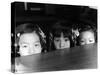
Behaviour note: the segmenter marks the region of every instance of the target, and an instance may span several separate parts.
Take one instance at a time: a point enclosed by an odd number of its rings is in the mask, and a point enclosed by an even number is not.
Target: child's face
[[[32,33],[25,33],[20,36],[19,43],[19,47],[20,45],[19,51],[21,56],[29,55],[39,53],[41,53],[42,48],[41,47],[39,36],[34,32]]]
[[[91,43],[95,43],[95,40],[94,33],[90,31],[84,31],[86,32],[82,32],[80,35],[80,45],[91,44]]]
[[[62,32],[60,37],[55,37],[54,40],[54,44],[56,48],[56,49],[60,49],[69,48],[70,46],[70,41],[68,37],[64,37],[63,33]]]

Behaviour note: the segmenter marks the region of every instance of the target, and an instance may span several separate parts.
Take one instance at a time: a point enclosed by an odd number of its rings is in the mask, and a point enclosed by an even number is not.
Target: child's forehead
[[[34,32],[30,33],[25,33],[20,36],[19,41],[21,42],[26,41],[24,42],[29,42],[38,41],[39,40],[39,36]]]
[[[83,31],[85,32],[81,32],[80,35],[81,38],[91,38],[95,37],[93,32],[91,31]]]
[[[90,30],[86,30],[88,31],[84,31],[79,34],[94,34],[94,32]]]

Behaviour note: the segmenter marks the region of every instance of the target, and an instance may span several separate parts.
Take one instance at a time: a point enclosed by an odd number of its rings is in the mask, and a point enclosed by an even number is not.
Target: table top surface
[[[91,44],[89,45],[79,46],[68,49],[58,50],[46,53],[35,54],[27,56],[23,56],[18,58],[16,58],[16,60],[23,64],[25,66],[31,69],[33,73],[34,72],[38,72],[49,71],[55,71],[66,70],[70,70],[85,69],[93,69],[97,68],[97,44]]]

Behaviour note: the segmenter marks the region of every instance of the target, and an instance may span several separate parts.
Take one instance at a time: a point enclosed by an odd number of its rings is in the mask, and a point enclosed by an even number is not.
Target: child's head
[[[31,33],[25,33],[20,36],[19,41],[19,47],[20,47],[19,49],[20,55],[23,55],[21,56],[25,55],[29,55],[39,53],[41,53],[42,47],[41,46],[40,39],[36,32],[35,31]]]
[[[96,34],[93,28],[90,27],[92,26],[87,26],[83,28],[80,30],[79,40],[79,44],[82,45],[94,43],[96,42]]]
[[[35,24],[35,26],[32,24],[22,24],[21,26],[17,27],[16,33],[17,31],[17,35],[18,39],[17,37],[17,43],[19,47],[19,52],[21,56],[29,55],[34,54],[41,53],[43,48],[42,45],[43,47],[43,38],[41,34],[41,32],[37,26]]]
[[[72,45],[72,35],[71,28],[70,27],[66,27],[67,24],[66,23],[58,22],[55,24],[55,29],[53,26],[53,33],[52,31],[53,37],[53,41],[54,47],[55,49],[59,49],[70,48]],[[64,27],[64,25],[65,25],[65,26]]]
[[[56,49],[59,49],[70,48],[70,43],[71,43],[69,34],[62,31],[60,33],[58,30],[58,32],[54,34],[54,45]]]

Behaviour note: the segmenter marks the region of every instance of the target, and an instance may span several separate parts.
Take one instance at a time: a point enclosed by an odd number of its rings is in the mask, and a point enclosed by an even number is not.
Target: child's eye
[[[39,47],[41,45],[39,44],[35,44],[35,47]]]
[[[79,42],[84,43],[84,41],[82,40]]]
[[[55,38],[54,41],[59,42],[59,38]]]
[[[89,40],[89,42],[93,42],[93,40]]]
[[[21,44],[20,47],[25,48],[29,47],[28,46],[27,44]]]
[[[68,41],[68,39],[65,39],[65,41]]]
[[[24,48],[25,48],[28,46],[26,45],[21,46]]]
[[[59,39],[54,40],[57,42],[59,42]]]

